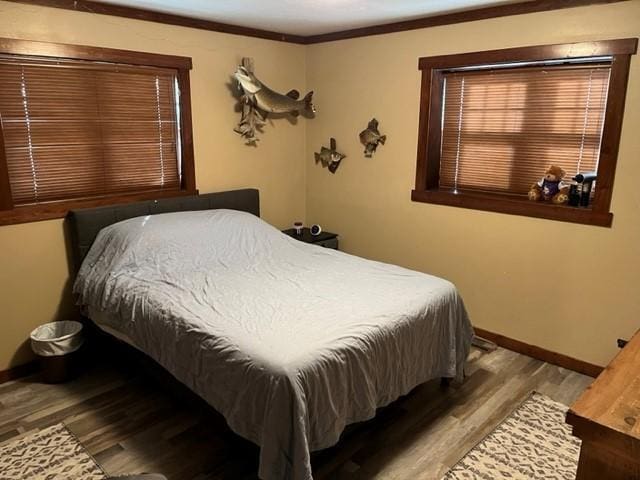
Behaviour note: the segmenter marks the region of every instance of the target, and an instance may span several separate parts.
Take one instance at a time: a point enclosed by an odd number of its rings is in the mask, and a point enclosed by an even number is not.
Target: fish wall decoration
[[[233,130],[242,136],[246,141],[246,145],[255,145],[258,140],[256,133],[261,131],[266,122],[265,117],[260,111],[251,104],[248,98],[243,95],[240,100],[242,111],[241,119],[237,126]]]
[[[311,91],[301,99],[298,90],[292,90],[285,94],[278,93],[263,84],[253,73],[253,63],[251,59],[244,58],[234,74],[242,93],[240,100],[242,107],[242,116],[238,125],[234,130],[246,139],[247,144],[254,144],[259,140],[256,136],[256,131],[261,131],[261,127],[265,124],[266,119],[269,114],[289,114],[296,118],[302,112],[310,115],[316,112],[312,102],[313,91]]]
[[[269,88],[257,79],[253,73],[243,66],[239,66],[235,73],[235,76],[244,92],[261,111],[268,113],[289,113],[296,117],[302,111],[307,111],[314,114],[315,112],[312,102],[313,91],[310,91],[303,99],[299,100],[300,93],[296,90],[292,90],[285,94],[281,94],[274,91]]]
[[[258,139],[256,135],[257,132],[262,132],[262,128],[266,122],[266,116],[254,106],[252,98],[244,92],[234,75],[237,86],[232,91],[241,93],[238,99],[241,113],[241,119],[234,131],[242,136],[245,140],[247,145],[257,145]],[[242,66],[249,71],[253,72],[253,59],[244,57],[242,60]]]
[[[326,167],[334,175],[341,162],[347,156],[337,151],[336,141],[333,137],[330,140],[330,149],[322,145],[320,152],[314,152],[315,160],[316,164],[321,163],[323,167]]]
[[[380,135],[378,128],[378,121],[374,118],[368,123],[368,127],[359,134],[360,141],[365,147],[364,153],[366,158],[371,158],[375,152],[379,144],[385,145],[386,139],[386,135]]]

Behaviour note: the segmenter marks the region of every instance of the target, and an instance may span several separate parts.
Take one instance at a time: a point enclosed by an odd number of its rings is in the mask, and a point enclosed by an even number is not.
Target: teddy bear
[[[554,204],[560,205],[567,203],[569,194],[569,186],[565,185],[562,180],[566,173],[563,169],[552,164],[546,171],[543,178],[538,182],[532,185],[528,193],[529,200],[534,201],[550,201]]]

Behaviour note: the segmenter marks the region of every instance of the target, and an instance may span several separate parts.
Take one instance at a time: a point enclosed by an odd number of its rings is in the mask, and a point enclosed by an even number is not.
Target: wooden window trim
[[[180,137],[182,154],[181,163],[182,181],[179,189],[148,191],[42,203],[37,205],[13,206],[3,139],[0,133],[0,225],[24,223],[65,217],[69,210],[159,198],[197,194],[195,177],[190,86],[190,76],[189,72],[192,67],[192,60],[188,57],[166,55],[96,47],[0,38],[0,54],[55,59],[93,61],[162,68],[170,68],[176,70],[180,97],[179,101],[181,133]]]
[[[111,195],[99,197],[92,197],[84,199],[77,199],[66,201],[48,202],[37,205],[28,205],[16,207],[10,210],[0,211],[0,226],[64,218],[70,210],[136,202],[146,200],[152,200],[170,197],[174,197],[194,195],[198,195],[198,190],[189,191],[182,189],[177,189],[173,190],[151,190],[147,192],[133,193],[134,194]]]
[[[47,57],[76,60],[95,61],[133,65],[159,67],[191,70],[193,61],[188,57],[176,56],[98,47],[26,40],[5,38],[0,38],[0,54]]]
[[[415,188],[410,195],[413,201],[445,205],[577,223],[611,227],[613,215],[610,211],[610,206],[626,96],[630,58],[637,50],[638,38],[515,48],[420,58],[418,65],[422,73],[416,171]],[[497,194],[470,192],[457,192],[439,187],[443,70],[496,63],[582,58],[591,56],[613,56],[612,61],[598,172],[598,185],[591,208],[576,208],[529,201],[520,197]]]

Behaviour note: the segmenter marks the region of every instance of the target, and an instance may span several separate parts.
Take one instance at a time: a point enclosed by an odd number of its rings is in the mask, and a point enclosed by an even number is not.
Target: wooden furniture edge
[[[535,345],[530,344],[480,328],[474,327],[475,334],[478,336],[493,342],[499,346],[536,359],[555,365],[595,378],[605,369],[603,367],[559,353],[551,351]]]
[[[18,365],[5,370],[0,371],[0,384],[4,384],[4,383],[31,375],[39,371],[40,368],[38,360],[33,360],[24,364]]]
[[[627,370],[627,365],[637,366],[638,348],[640,344],[640,330],[638,330],[627,343],[625,347],[620,349],[601,373],[573,403],[567,413],[567,422],[579,429],[584,427],[586,431],[600,430],[618,434],[623,438],[635,443],[640,452],[640,438],[631,437],[628,433],[618,429],[615,425],[601,423],[593,419],[593,411],[598,402],[602,403],[600,395],[602,391],[618,396],[622,394],[634,379],[628,375],[623,375]],[[624,378],[624,383],[614,381],[618,378]],[[606,403],[605,410],[609,413],[610,404]],[[633,368],[627,371],[634,372]]]
[[[640,450],[640,437],[635,429],[638,416],[634,405],[637,401],[637,369],[640,358],[640,331],[637,331],[599,375],[570,407],[565,416],[565,422],[572,427],[572,435],[582,440],[576,479],[640,479],[640,462],[637,454]]]
[[[565,422],[572,426],[573,435],[581,439],[588,438],[597,443],[602,443],[604,447],[616,447],[623,446],[627,444],[633,444],[635,449],[640,448],[640,440],[636,439],[617,429],[604,425],[582,416],[574,411],[572,405],[567,412],[565,418]]]
[[[586,6],[626,2],[631,0],[528,0],[510,4],[478,8],[450,13],[421,17],[414,19],[307,36],[289,34],[178,15],[165,13],[142,8],[130,7],[87,0],[5,0],[10,2],[70,10],[79,12],[99,14],[185,27],[297,44],[312,44],[406,31],[509,16]]]

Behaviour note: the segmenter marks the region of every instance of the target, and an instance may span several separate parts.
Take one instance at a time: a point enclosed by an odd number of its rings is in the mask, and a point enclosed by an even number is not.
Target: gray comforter
[[[108,315],[102,316],[108,328],[125,336],[223,414],[232,430],[261,446],[259,476],[266,480],[311,480],[310,452],[336,444],[346,424],[373,418],[377,408],[388,404],[430,378],[461,376],[473,333],[462,301],[453,284],[440,278],[295,241],[251,214],[227,210],[158,214],[126,220],[102,229],[85,260],[73,288],[81,304]]]

